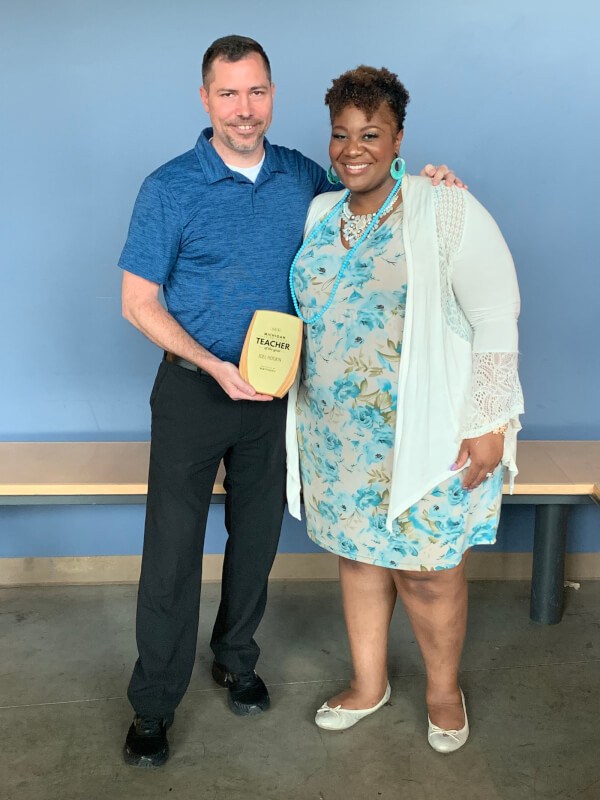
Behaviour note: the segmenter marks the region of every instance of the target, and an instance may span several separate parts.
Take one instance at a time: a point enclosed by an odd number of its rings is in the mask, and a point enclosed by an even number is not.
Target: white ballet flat
[[[465,725],[459,730],[445,730],[433,724],[428,716],[428,741],[432,748],[438,752],[443,753],[450,753],[455,751],[462,747],[467,741],[469,734],[469,728],[464,695],[461,689],[461,695],[465,721]]]
[[[388,682],[383,698],[372,708],[355,710],[342,708],[341,705],[334,707],[330,707],[326,702],[316,711],[315,722],[318,727],[327,730],[344,730],[353,726],[363,718],[374,713],[389,701],[391,694],[391,688]]]

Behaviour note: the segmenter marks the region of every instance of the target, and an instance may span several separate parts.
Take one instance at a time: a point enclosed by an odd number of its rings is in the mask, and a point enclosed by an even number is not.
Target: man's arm
[[[173,353],[195,364],[214,378],[230,398],[236,400],[241,399],[261,401],[270,401],[272,397],[258,393],[241,378],[238,368],[234,364],[220,360],[194,340],[162,305],[159,300],[160,285],[124,270],[122,288],[122,315],[151,341],[162,349]]]

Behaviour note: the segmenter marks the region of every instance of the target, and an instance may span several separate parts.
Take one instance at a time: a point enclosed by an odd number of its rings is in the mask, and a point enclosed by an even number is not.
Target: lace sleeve
[[[524,410],[523,395],[518,376],[518,354],[511,352],[473,352],[471,397],[463,423],[462,438],[471,438],[482,435],[505,423],[509,425],[508,435],[520,429],[518,417]]]

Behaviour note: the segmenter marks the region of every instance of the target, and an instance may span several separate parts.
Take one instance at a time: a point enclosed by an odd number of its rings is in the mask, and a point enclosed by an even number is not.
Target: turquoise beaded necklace
[[[314,229],[302,245],[294,258],[290,269],[289,280],[291,295],[297,316],[306,324],[313,324],[326,312],[332,303],[337,289],[349,262],[355,252],[392,203],[401,186],[402,176],[397,181],[384,203],[376,214],[363,234],[353,247],[349,251],[338,274],[329,298],[324,307],[313,317],[309,319],[305,318],[300,311],[293,283],[295,267],[299,258],[310,242],[339,210],[349,195],[348,189],[343,196],[317,228]]]

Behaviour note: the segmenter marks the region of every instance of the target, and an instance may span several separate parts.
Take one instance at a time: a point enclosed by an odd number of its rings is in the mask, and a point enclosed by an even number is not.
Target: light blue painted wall
[[[259,38],[270,55],[278,94],[270,140],[296,147],[325,164],[329,126],[322,98],[331,78],[358,63],[383,64],[397,71],[411,92],[403,153],[414,172],[427,161],[449,161],[498,220],[515,257],[523,296],[521,324],[522,377],[526,398],[523,438],[600,438],[598,339],[597,168],[595,157],[600,111],[595,97],[600,58],[596,42],[600,13],[596,3],[500,0],[429,0],[328,3],[306,0],[301,4],[232,0],[214,4],[181,0],[105,0],[101,1],[0,2],[1,152],[0,234],[2,243],[0,438],[5,440],[148,439],[149,426],[147,399],[158,359],[157,350],[121,318],[118,260],[135,196],[143,177],[161,163],[191,147],[207,120],[197,97],[203,49],[216,37],[234,31]],[[0,556],[139,552],[142,522],[141,508],[0,509]],[[525,550],[530,547],[531,510],[512,508],[505,511],[504,549]],[[595,509],[575,509],[571,547],[582,550],[599,550]],[[301,526],[286,521],[281,549],[300,552],[309,547]],[[206,551],[222,550],[221,508],[212,509]]]

